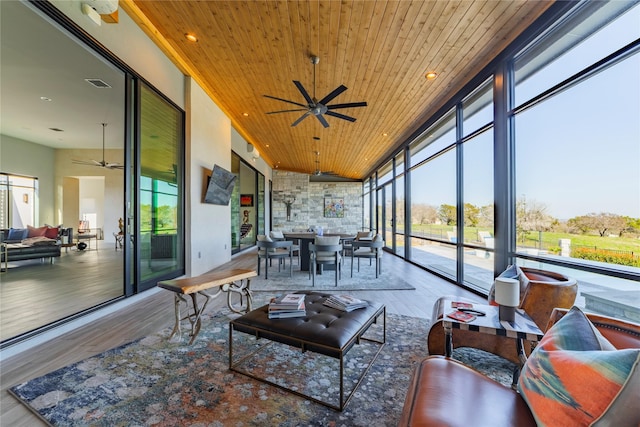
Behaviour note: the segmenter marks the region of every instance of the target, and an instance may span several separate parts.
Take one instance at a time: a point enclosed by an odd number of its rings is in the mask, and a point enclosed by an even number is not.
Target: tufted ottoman
[[[297,318],[268,319],[268,304],[256,309],[230,322],[229,335],[229,369],[275,386],[334,409],[342,411],[384,346],[386,339],[386,313],[384,304],[368,301],[368,307],[345,312],[322,305],[330,295],[314,292],[296,292],[306,294],[305,300],[306,316]],[[259,377],[240,367],[253,353],[237,361],[233,360],[233,331],[246,333],[261,338],[299,348],[303,351],[310,351],[334,358],[339,360],[340,377],[339,406],[328,403],[264,378]],[[379,345],[371,361],[360,375],[357,382],[345,400],[344,381],[344,358],[348,351],[361,340],[366,340]],[[362,337],[369,328],[382,315],[382,341]]]

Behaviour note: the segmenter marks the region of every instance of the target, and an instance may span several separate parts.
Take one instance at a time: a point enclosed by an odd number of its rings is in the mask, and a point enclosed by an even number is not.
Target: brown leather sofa
[[[523,398],[515,391],[454,360],[439,356],[429,356],[420,363],[414,373],[404,405],[399,426],[448,426],[452,427],[515,426],[521,427],[536,426],[534,418]],[[626,322],[608,317],[588,314],[589,319],[609,342],[618,349],[633,348],[640,348],[640,325]],[[565,314],[568,310],[558,309],[553,311],[548,326],[549,327]]]
[[[557,307],[562,308],[569,308],[574,305],[577,294],[577,284],[576,280],[555,272],[522,267],[528,283],[522,296],[520,306],[534,321],[542,331],[546,331],[547,323],[553,309]],[[455,347],[471,347],[481,349],[500,356],[515,363],[519,362],[515,339],[499,336],[492,336],[464,330],[456,330],[453,343]],[[444,355],[445,344],[444,329],[442,325],[442,317],[445,310],[444,302],[447,298],[459,301],[465,300],[457,297],[442,297],[434,305],[431,325],[428,335],[428,349],[430,355]],[[525,342],[525,351],[528,355],[530,351],[529,346]]]

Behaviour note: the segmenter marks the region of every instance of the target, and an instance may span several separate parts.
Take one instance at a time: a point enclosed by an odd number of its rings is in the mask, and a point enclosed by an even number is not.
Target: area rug
[[[169,329],[129,344],[111,350],[11,388],[10,392],[50,425],[63,426],[396,426],[398,422],[414,366],[426,355],[427,320],[391,314],[387,314],[387,343],[342,413],[228,370],[228,322],[236,315],[223,313],[206,318],[201,332],[193,345],[168,341]],[[273,343],[266,351],[270,353],[262,367],[258,362],[254,369],[268,375],[283,377],[324,397],[338,393],[334,377],[337,360]],[[363,341],[347,354],[345,365],[345,386],[349,391],[355,378],[372,357],[373,345]],[[234,352],[242,345],[253,346],[262,345],[262,341],[241,333],[234,333]],[[372,337],[380,337],[382,326],[374,325],[370,331]],[[509,372],[502,372],[508,383],[511,379]]]
[[[265,279],[264,269],[262,267],[260,276],[251,279],[251,290],[258,292],[283,292],[297,290],[332,291],[392,290],[414,290],[415,287],[403,280],[389,274],[385,276],[384,272],[377,279],[375,275],[375,266],[362,265],[359,273],[354,269],[353,278],[348,267],[344,269],[336,287],[335,282],[335,271],[326,270],[320,275],[316,275],[315,286],[313,286],[308,272],[297,270],[295,264],[290,278],[288,268],[278,271],[277,266],[269,268],[269,278]]]

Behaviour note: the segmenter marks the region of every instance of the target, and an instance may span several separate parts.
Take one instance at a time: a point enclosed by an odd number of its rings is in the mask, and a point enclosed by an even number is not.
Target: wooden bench
[[[169,339],[177,333],[181,340],[181,324],[182,320],[188,320],[191,325],[190,339],[189,344],[193,343],[201,328],[201,316],[209,301],[223,293],[227,293],[227,304],[234,313],[246,313],[251,311],[251,304],[252,300],[250,288],[250,278],[258,276],[255,270],[233,269],[208,273],[195,277],[159,281],[157,286],[174,292],[175,316],[175,325]],[[180,310],[180,306],[183,301],[187,307],[187,315],[183,317]],[[201,308],[197,301],[198,293],[206,298]],[[194,313],[190,313],[189,304],[184,295],[190,295]],[[213,288],[217,288],[217,292],[213,294],[205,292]],[[239,305],[234,304],[233,297],[238,297]]]

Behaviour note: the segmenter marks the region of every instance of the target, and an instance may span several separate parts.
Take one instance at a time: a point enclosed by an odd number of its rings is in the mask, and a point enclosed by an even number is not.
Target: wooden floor
[[[34,415],[7,392],[8,388],[18,383],[34,378],[157,331],[173,323],[173,295],[169,292],[155,292],[137,302],[24,352],[2,361],[0,384],[2,394],[0,404],[0,425],[16,427],[46,425]],[[384,302],[388,312],[429,319],[434,301],[442,295],[457,295],[482,301],[481,298],[432,275],[392,255],[387,255],[384,259],[382,280],[392,280],[400,278],[414,285],[417,289],[410,291],[355,291],[350,293],[357,297]],[[237,256],[229,263],[215,269],[240,268],[255,268],[255,253],[251,251]],[[214,299],[206,310],[210,311],[223,306],[227,300]]]

